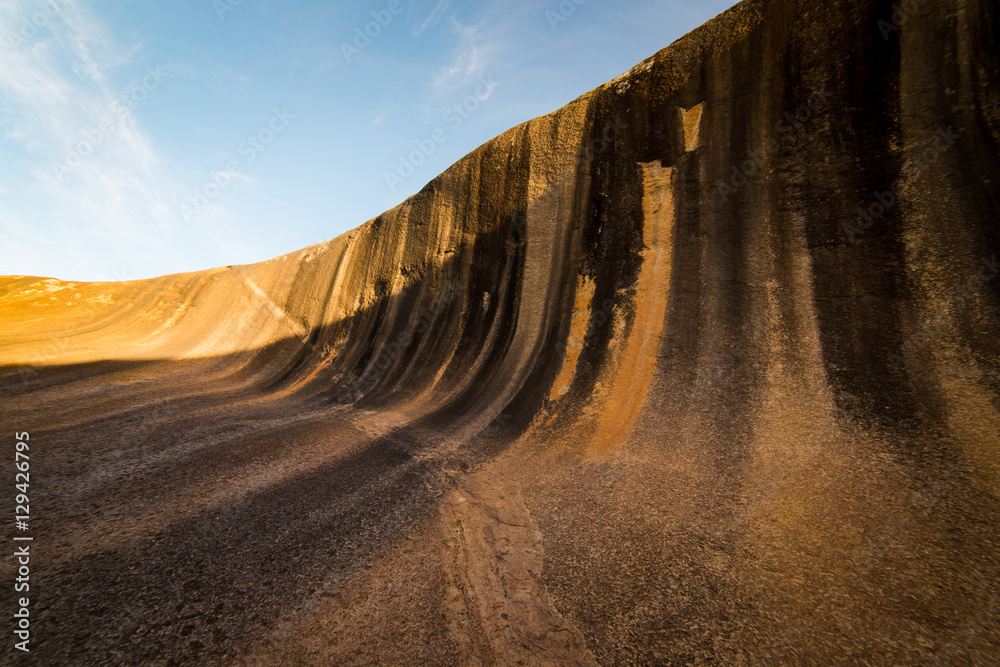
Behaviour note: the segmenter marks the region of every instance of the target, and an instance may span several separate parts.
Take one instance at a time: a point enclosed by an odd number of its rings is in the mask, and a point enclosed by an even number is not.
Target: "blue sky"
[[[468,2],[457,0],[398,0],[328,3],[314,1],[196,0],[147,1],[0,0],[0,274],[40,275],[75,280],[121,280],[260,261],[333,238],[403,201],[469,151],[512,126],[554,110],[619,74],[732,5],[733,0],[519,0]]]

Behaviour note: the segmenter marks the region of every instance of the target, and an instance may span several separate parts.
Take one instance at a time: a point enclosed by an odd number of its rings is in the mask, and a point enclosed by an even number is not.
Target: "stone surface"
[[[746,0],[620,77],[553,113],[508,131],[468,155],[399,207],[328,243],[262,263],[125,283],[86,284],[27,277],[0,278],[0,409],[4,430],[32,433],[34,664],[991,664],[1000,652],[1000,224],[1000,42],[1000,9],[994,0],[914,0],[902,16],[883,0]],[[12,581],[12,559],[4,558],[0,579]]]

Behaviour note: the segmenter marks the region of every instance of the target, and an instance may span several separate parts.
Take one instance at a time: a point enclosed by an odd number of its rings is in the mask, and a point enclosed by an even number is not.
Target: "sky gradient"
[[[455,0],[391,0],[332,4],[312,1],[176,0],[169,3],[56,0],[0,0],[0,275],[38,275],[73,280],[124,280],[260,261],[334,238],[401,202],[472,149],[515,125],[552,111],[618,75],[732,5],[733,0],[537,0],[470,2]]]

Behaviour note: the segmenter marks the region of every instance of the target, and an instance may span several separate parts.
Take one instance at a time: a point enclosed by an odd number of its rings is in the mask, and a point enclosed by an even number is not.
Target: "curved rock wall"
[[[0,399],[7,428],[30,431],[38,447],[39,543],[38,655],[54,663],[69,655],[118,656],[112,661],[381,662],[604,664],[986,661],[1000,650],[1000,413],[998,140],[1000,136],[1000,7],[988,0],[910,2],[904,15],[882,0],[746,0],[612,82],[475,150],[400,206],[332,241],[259,264],[125,283],[82,284],[20,277],[0,281]]]

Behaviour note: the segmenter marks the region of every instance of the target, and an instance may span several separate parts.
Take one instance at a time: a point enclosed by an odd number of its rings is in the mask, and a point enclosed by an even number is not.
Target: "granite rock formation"
[[[398,207],[327,243],[258,264],[123,283],[76,283],[29,277],[0,278],[0,410],[4,431],[31,433],[33,531],[32,627],[34,664],[989,664],[1000,656],[1000,144],[1000,5],[988,0],[746,0],[608,84],[482,145]],[[0,579],[13,581],[13,560],[3,558]]]

